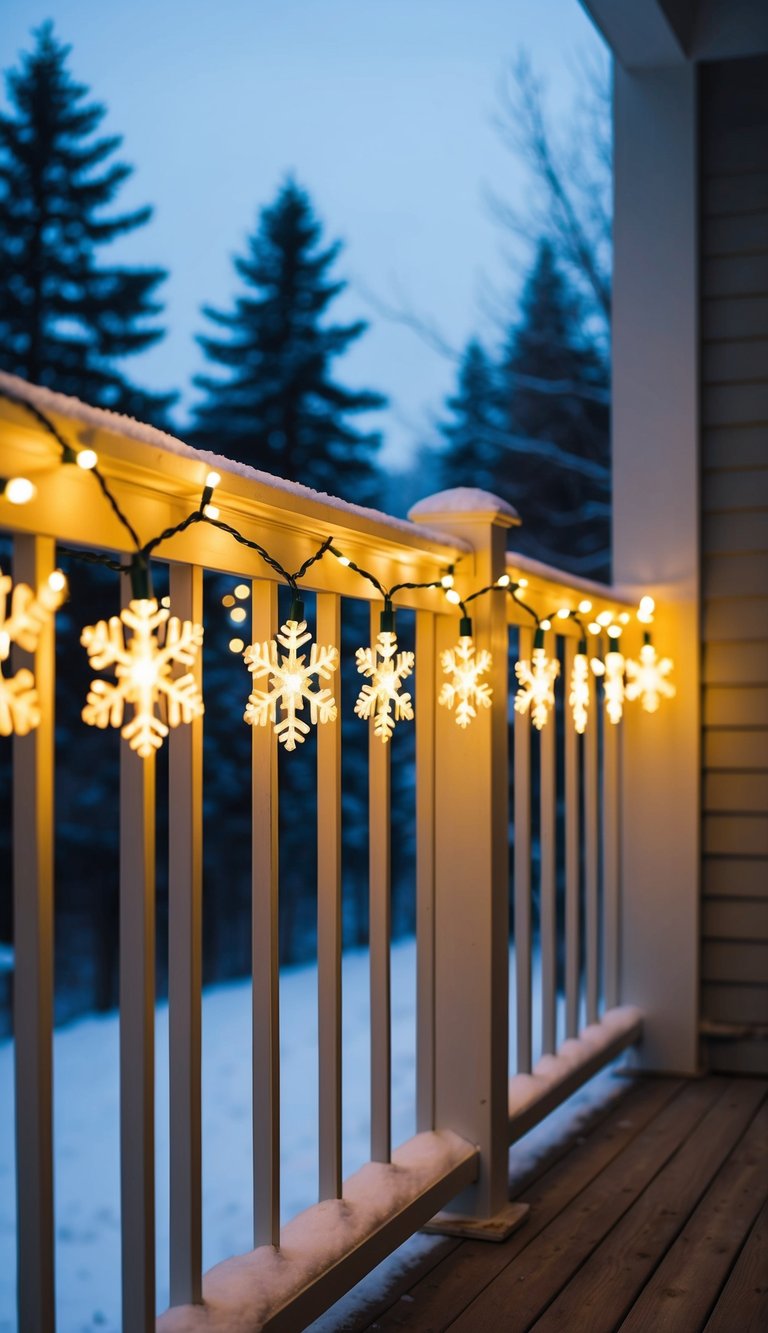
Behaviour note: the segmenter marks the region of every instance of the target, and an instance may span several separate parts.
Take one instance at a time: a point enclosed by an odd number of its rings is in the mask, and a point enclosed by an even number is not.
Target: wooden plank
[[[599,915],[598,892],[599,860],[598,748],[598,725],[587,727],[584,739],[584,812],[585,834],[585,951],[586,973],[586,1023],[595,1023],[598,1017],[599,991]],[[598,721],[597,706],[597,690],[594,675],[590,673],[590,694],[589,713],[594,722]]]
[[[723,896],[730,895],[738,897],[763,898],[768,897],[768,861],[764,858],[705,857],[703,864],[703,892],[705,896]]]
[[[202,1299],[201,1076],[202,903],[202,838],[203,718],[171,730],[169,738],[169,920],[168,936],[170,1185],[170,1301],[172,1305],[199,1303]],[[173,615],[199,623],[203,621],[203,573],[199,567],[170,565],[170,596]],[[202,689],[202,653],[190,670]]]
[[[761,424],[752,426],[712,427],[702,431],[702,466],[706,468],[713,467],[756,467],[765,466],[768,444],[765,427]]]
[[[768,687],[723,687],[707,686],[703,692],[703,717],[705,726],[735,728],[747,726],[766,728],[768,724]]]
[[[704,779],[704,789],[703,808],[706,812],[761,813],[768,814],[768,773],[755,772],[739,773],[706,773]]]
[[[768,210],[709,217],[704,223],[702,229],[702,254],[708,257],[727,255],[745,255],[768,249]]]
[[[53,1067],[54,813],[55,630],[52,623],[42,629],[35,657],[14,647],[13,669],[30,668],[34,671],[41,716],[39,726],[25,736],[13,736],[13,774],[14,1036],[17,1244],[17,1292],[19,1328],[35,1333],[51,1333],[55,1325],[53,1136]],[[54,570],[55,546],[49,538],[16,536],[13,549],[14,583],[25,583],[36,590]]]
[[[752,899],[725,898],[721,899],[705,899],[702,904],[702,937],[706,939],[768,941],[768,899]]]
[[[761,172],[765,165],[765,145],[768,140],[768,126],[765,122],[765,114],[755,100],[751,115],[740,117],[736,124],[728,125],[721,120],[718,124],[710,123],[702,137],[703,164],[705,171],[723,171],[744,173]],[[724,98],[721,106],[726,115],[727,102]]]
[[[705,1327],[705,1333],[732,1333],[737,1328],[743,1333],[762,1333],[768,1326],[768,1284],[765,1279],[768,1268],[768,1203],[764,1203]]]
[[[556,849],[556,725],[553,715],[540,733],[540,899],[541,996],[542,1034],[542,1054],[554,1054],[557,1043],[556,1005],[557,975]]]
[[[735,215],[752,211],[760,213],[768,208],[768,171],[757,171],[741,174],[708,174],[703,181],[703,214],[708,217]]]
[[[416,928],[417,950],[416,1081],[417,1132],[429,1131],[435,1128],[435,706],[436,649],[434,613],[421,611],[416,614],[416,648],[415,689],[419,707],[415,711],[416,743]]]
[[[734,1261],[764,1202],[765,1180],[757,1166],[763,1153],[768,1129],[768,1108],[764,1103],[738,1145],[730,1155],[677,1239],[653,1275],[622,1326],[622,1333],[640,1333],[652,1326],[655,1333],[678,1333],[682,1326],[696,1329],[704,1324]]]
[[[342,984],[341,973],[342,911],[341,843],[341,677],[337,670],[331,682],[339,712],[336,720],[318,727],[317,773],[318,959],[318,1081],[319,1151],[319,1200],[340,1198],[342,1183]],[[322,645],[341,645],[340,597],[332,593],[318,593],[317,598],[317,642]]]
[[[737,815],[723,814],[705,814],[703,821],[703,845],[705,854],[726,854],[768,857],[768,814]]]
[[[736,594],[746,597],[762,597],[768,575],[768,550],[743,553],[718,553],[705,556],[702,563],[702,584],[706,597],[727,597]],[[768,601],[764,601],[763,611],[768,621]]]
[[[580,786],[579,778],[581,751],[581,743],[574,727],[567,718],[565,728],[564,759],[565,809],[564,815],[565,859],[565,949],[566,1037],[571,1038],[577,1035],[579,1027],[580,997]],[[576,642],[569,638],[566,642],[566,680],[570,681],[576,649]],[[587,725],[594,726],[597,720],[590,716]]]
[[[749,425],[765,422],[768,417],[768,383],[751,382],[737,385],[715,385],[711,387],[704,385],[702,391],[701,418],[703,426],[738,425]],[[711,507],[705,496],[705,508]]]
[[[768,254],[760,253],[755,255],[745,256],[733,256],[703,259],[702,264],[702,294],[705,299],[710,297],[761,296],[768,294]]]
[[[705,339],[726,339],[748,337],[768,337],[768,297],[750,292],[743,296],[725,294],[721,299],[703,300],[701,305],[702,335]]]
[[[703,680],[705,684],[740,685],[750,684],[759,685],[768,679],[768,637],[761,641],[705,644],[703,656]],[[766,754],[766,765],[768,768],[768,754]]]
[[[714,1079],[687,1086],[625,1149],[618,1159],[614,1160],[528,1244],[463,1311],[451,1326],[452,1333],[472,1333],[487,1328],[527,1329],[575,1273],[636,1200],[657,1172],[672,1158],[723,1091]],[[510,1325],[510,1312],[514,1310],[514,1323]]]
[[[702,506],[704,512],[765,509],[768,505],[768,465],[754,468],[725,468],[705,471],[703,475]],[[742,595],[761,595],[763,588],[759,591],[743,590]],[[745,392],[753,386],[740,386]],[[713,392],[724,394],[726,390],[719,389]],[[768,396],[765,404],[768,408]]]
[[[531,989],[531,872],[530,850],[531,828],[530,755],[530,720],[528,714],[514,713],[514,924],[516,991],[517,1073],[531,1072],[532,1064]],[[520,627],[518,657],[529,661],[534,633],[526,627]]]
[[[768,1042],[763,1038],[740,1040],[730,1039],[726,1040],[708,1039],[706,1043],[705,1056],[708,1068],[714,1073],[744,1075],[756,1077],[768,1077]]]
[[[412,1319],[415,1327],[436,1330],[447,1329],[455,1318],[569,1205],[642,1134],[662,1109],[681,1093],[682,1084],[676,1080],[648,1080],[631,1086],[627,1094],[610,1113],[579,1140],[561,1160],[557,1160],[516,1198],[530,1205],[528,1222],[502,1245],[492,1245],[479,1241],[467,1241],[433,1268],[431,1273],[412,1287],[406,1311],[399,1302],[376,1319],[376,1329],[392,1329],[401,1327],[405,1319]],[[509,1309],[499,1327],[508,1328]]]
[[[768,1026],[768,983],[761,985],[747,985],[724,983],[705,983],[702,987],[702,1016],[705,1020],[737,1026],[743,1024]]]
[[[374,734],[372,718],[369,724],[369,882],[370,962],[371,1065],[371,1161],[388,1163],[391,1158],[391,998],[390,984],[391,894],[390,752],[391,742],[385,744]],[[370,617],[371,642],[375,643],[379,632],[381,607],[373,602]]]
[[[725,1161],[745,1133],[766,1093],[762,1083],[723,1083],[723,1093],[686,1140],[591,1255],[535,1325],[537,1333],[566,1329],[575,1333],[613,1333],[640,1294],[646,1282]]]
[[[611,1008],[618,1004],[620,987],[620,791],[622,726],[605,723],[603,731],[603,810],[602,821],[603,843],[602,859],[603,871],[603,945],[604,995],[606,1008]]]
[[[763,597],[741,597],[734,595],[722,599],[705,598],[704,605],[703,636],[707,642],[722,640],[763,640],[767,637],[765,629],[765,601]]]
[[[708,385],[721,384],[736,384],[748,381],[762,381],[765,377],[768,364],[768,339],[744,339],[740,340],[713,340],[702,345],[702,381]]]
[[[764,983],[768,973],[768,943],[749,941],[718,941],[706,940],[702,942],[701,959],[701,976],[703,981],[738,981],[744,983]]]
[[[707,771],[733,770],[746,771],[768,771],[768,728],[746,728],[730,727],[721,729],[707,729],[704,733],[704,766]]]
[[[724,511],[702,515],[702,551],[703,555],[722,554],[741,554],[765,551],[768,544],[768,520],[764,510],[755,510]]]
[[[140,759],[125,740],[120,741],[120,1096],[122,1304],[124,1333],[149,1333],[155,1322],[155,1161],[154,1114],[155,892],[155,757]],[[122,579],[125,604],[131,596],[127,578]]]
[[[279,1047],[278,856],[278,798],[277,741],[271,724],[252,727],[252,1050],[254,1247],[279,1244],[280,1230],[280,1070]],[[252,582],[253,642],[267,642],[277,630],[277,585],[264,579]]]

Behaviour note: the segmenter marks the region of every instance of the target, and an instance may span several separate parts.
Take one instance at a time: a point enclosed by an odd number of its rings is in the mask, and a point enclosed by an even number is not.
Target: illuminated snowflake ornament
[[[549,659],[543,646],[537,646],[533,648],[531,660],[518,660],[515,665],[515,673],[519,683],[514,702],[514,710],[522,714],[529,712],[534,726],[539,730],[543,728],[555,703],[554,683],[560,673],[560,662],[556,659]]]
[[[478,708],[490,708],[492,699],[492,687],[479,678],[488,673],[492,663],[491,654],[486,650],[477,652],[471,635],[461,634],[455,648],[443,651],[441,655],[442,670],[452,678],[443,683],[439,697],[439,703],[451,710],[455,708],[455,717],[457,725],[464,729],[477,715]]]
[[[141,758],[147,758],[161,746],[170,729],[203,714],[204,707],[199,688],[192,672],[174,673],[178,666],[193,666],[204,637],[202,625],[174,617],[153,598],[133,599],[119,615],[83,629],[80,641],[87,650],[91,666],[97,671],[114,667],[115,682],[97,679],[92,682],[81,717],[86,723],[104,729],[110,726],[121,729],[121,735]],[[132,718],[123,725],[126,704],[132,707]]]
[[[611,724],[617,725],[622,719],[625,694],[625,660],[623,654],[617,651],[608,651],[603,662],[600,658],[592,658],[592,668],[595,675],[601,677],[606,711]]]
[[[299,715],[307,702],[311,724],[325,723],[337,719],[337,704],[330,688],[313,688],[313,677],[328,681],[338,666],[338,650],[335,646],[321,647],[312,642],[308,663],[299,650],[312,640],[305,620],[288,619],[272,641],[252,644],[245,650],[244,659],[255,681],[269,676],[268,689],[252,689],[243,719],[253,726],[272,723],[279,742],[292,752],[310,731],[310,725]],[[278,645],[286,651],[279,654]]]
[[[28,584],[17,584],[14,588],[11,576],[0,574],[0,735],[25,735],[38,726],[41,718],[38,696],[33,673],[29,668],[21,668],[12,675],[4,675],[4,664],[8,661],[13,644],[28,652],[34,652],[37,648],[42,630],[47,626],[66,595],[66,580],[59,570],[54,572],[47,583],[41,584],[36,593]]]
[[[640,651],[640,662],[627,659],[626,668],[628,680],[626,687],[626,698],[632,701],[640,698],[643,709],[650,713],[657,711],[662,697],[670,699],[675,696],[676,688],[667,678],[673,670],[674,662],[668,658],[658,659],[654,645],[650,642],[645,642]]]
[[[370,681],[362,686],[354,710],[357,716],[364,719],[374,718],[374,732],[385,743],[389,742],[397,720],[412,720],[414,715],[410,693],[401,690],[402,682],[411,675],[414,665],[414,653],[409,651],[399,651],[396,632],[384,629],[380,631],[373,647],[358,649],[356,653],[357,670]]]
[[[582,652],[577,652],[574,657],[570,680],[569,703],[572,713],[575,730],[579,734],[583,734],[587,724],[590,695],[589,684],[589,663],[587,655]]]

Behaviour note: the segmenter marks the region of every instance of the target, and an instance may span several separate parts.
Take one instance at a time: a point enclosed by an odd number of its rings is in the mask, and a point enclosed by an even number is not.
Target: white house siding
[[[714,1069],[768,1072],[768,55],[701,65],[700,74],[701,219],[701,422],[701,562],[703,613],[703,733],[702,1018],[706,1029],[722,1025],[722,1034],[705,1040],[705,1058]]]

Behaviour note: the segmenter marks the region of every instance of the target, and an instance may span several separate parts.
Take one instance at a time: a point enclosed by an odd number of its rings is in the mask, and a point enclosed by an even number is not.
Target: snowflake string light
[[[338,665],[338,650],[335,646],[321,647],[312,642],[308,663],[299,650],[312,640],[305,620],[288,619],[281,627],[274,641],[253,644],[245,650],[244,659],[255,680],[270,676],[268,689],[252,689],[243,719],[253,726],[272,722],[279,742],[292,752],[311,730],[309,724],[296,714],[304,710],[305,700],[309,705],[311,725],[333,721],[337,716],[337,706],[331,690],[327,688],[313,689],[312,677],[328,681]],[[278,655],[278,643],[286,651],[283,656]],[[283,715],[278,721],[278,704]]]
[[[547,721],[549,713],[555,704],[554,683],[560,672],[560,662],[556,659],[550,659],[547,655],[544,647],[533,647],[531,660],[524,659],[516,662],[514,671],[520,684],[515,696],[514,705],[515,711],[523,714],[530,711],[531,720],[537,729],[541,730]]]
[[[578,734],[583,734],[587,726],[590,691],[589,693],[589,662],[586,654],[578,651],[574,657],[570,681],[569,703],[572,713],[575,729]]]
[[[490,708],[492,698],[492,687],[479,679],[489,671],[492,664],[491,654],[485,649],[477,653],[471,635],[461,634],[455,648],[443,651],[441,655],[442,670],[452,678],[443,683],[438,702],[449,709],[455,708],[455,718],[458,726],[465,729],[476,715],[478,708]]]
[[[11,576],[0,574],[0,735],[25,735],[39,725],[41,717],[38,695],[33,671],[23,667],[10,676],[4,674],[3,665],[9,659],[12,645],[16,645],[28,652],[36,651],[42,631],[47,626],[66,595],[66,580],[60,571],[55,571],[47,582],[41,585],[36,592],[27,584],[17,584],[14,588]]]
[[[594,674],[602,678],[605,704],[607,716],[612,724],[617,725],[621,720],[623,713],[623,706],[625,695],[624,675],[625,671],[625,660],[623,654],[617,651],[610,651],[606,654],[604,662],[597,658],[592,660],[592,667]]]
[[[393,630],[380,630],[374,646],[356,650],[357,670],[369,679],[361,688],[354,710],[356,715],[364,719],[374,718],[374,732],[385,743],[389,742],[397,720],[412,720],[414,715],[410,693],[401,690],[402,682],[412,674],[415,659],[413,652],[405,651],[398,652],[397,636]]]
[[[640,661],[627,660],[626,665],[628,680],[626,688],[626,697],[630,700],[640,699],[643,709],[651,714],[658,710],[661,698],[673,698],[676,693],[676,688],[667,678],[673,669],[674,663],[670,658],[658,659],[654,645],[647,641],[640,650]]]
[[[115,683],[98,678],[92,682],[81,717],[86,723],[104,729],[109,726],[121,729],[121,735],[141,758],[148,757],[161,746],[170,729],[203,714],[204,707],[199,688],[193,674],[174,675],[175,666],[193,666],[203,639],[203,626],[189,621],[181,621],[153,598],[132,600],[120,615],[84,628],[80,641],[87,650],[91,665],[98,671],[114,667]],[[129,722],[122,724],[126,705],[131,705],[133,714]]]

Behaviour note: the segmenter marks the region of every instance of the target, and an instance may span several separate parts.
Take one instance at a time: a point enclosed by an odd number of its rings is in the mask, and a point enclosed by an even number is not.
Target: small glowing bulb
[[[591,622],[588,626],[588,632],[593,635],[599,635],[601,631],[601,625],[596,622]]]
[[[443,588],[447,590],[452,588],[454,584],[454,576],[450,573],[445,573],[441,579],[441,584]]]
[[[609,637],[616,639],[620,636],[622,631],[620,625],[612,624],[607,627],[607,633]]]
[[[166,608],[170,608],[171,602],[170,596],[163,596],[161,600],[161,605]]]
[[[94,450],[87,448],[79,451],[76,458],[77,465],[84,470],[91,470],[97,466],[98,460],[98,456]]]
[[[63,592],[67,586],[67,580],[65,574],[60,569],[56,569],[48,576],[48,584],[51,590],[55,592]]]
[[[5,486],[5,495],[9,502],[15,505],[23,505],[31,501],[35,496],[37,492],[35,485],[25,477],[13,477],[8,480]]]
[[[497,582],[497,586],[503,588],[508,587],[511,581],[509,574],[504,573],[498,578]]]
[[[557,610],[557,617],[563,620],[569,618],[570,614],[569,608],[562,607]]]
[[[343,555],[338,557],[341,564],[346,567],[349,567],[351,563],[350,558]]]
[[[449,588],[446,592],[446,598],[451,604],[458,605],[460,604],[461,600],[460,594],[455,589]]]
[[[612,611],[605,610],[596,615],[596,620],[599,625],[604,627],[610,624],[613,618]]]
[[[235,637],[230,640],[228,646],[230,651],[235,654],[244,652],[244,640]]]
[[[619,614],[618,619],[621,625],[626,625],[630,622],[630,617],[629,613],[625,611]]]
[[[244,600],[248,598],[250,594],[250,590],[248,585],[240,583],[234,589],[234,596],[240,600]]]
[[[548,618],[540,621],[540,628],[545,631],[551,630],[551,622]]]
[[[588,599],[584,599],[579,603],[578,608],[579,612],[585,614],[592,610],[592,603]]]
[[[130,667],[130,676],[133,684],[139,687],[148,687],[154,685],[157,675],[157,668],[155,660],[148,655],[136,656]]]
[[[221,475],[215,471],[209,471],[206,477],[205,484],[207,488],[215,489],[221,482]]]
[[[222,598],[222,605],[227,608],[231,607],[235,605],[235,597],[231,594],[225,594]]]
[[[641,598],[639,606],[639,610],[645,614],[652,614],[655,609],[655,602],[653,598],[647,595]]]
[[[220,511],[218,507],[210,503],[209,503],[204,506],[203,512],[206,517],[214,520],[219,518]]]
[[[517,581],[519,588],[523,589],[528,587],[528,580],[524,577],[520,577]]]
[[[235,623],[241,623],[246,620],[247,613],[244,607],[236,607],[230,611],[230,619]]]

